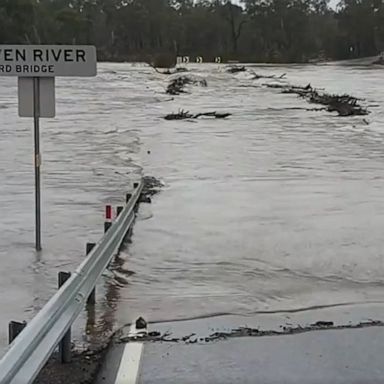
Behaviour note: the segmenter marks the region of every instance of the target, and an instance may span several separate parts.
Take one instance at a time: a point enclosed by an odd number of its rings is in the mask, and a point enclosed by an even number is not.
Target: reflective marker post
[[[40,81],[39,77],[33,77],[33,104],[34,126],[34,148],[35,180],[35,247],[37,251],[41,251],[41,193],[40,168],[41,164],[40,145],[40,129],[39,125],[40,113]]]

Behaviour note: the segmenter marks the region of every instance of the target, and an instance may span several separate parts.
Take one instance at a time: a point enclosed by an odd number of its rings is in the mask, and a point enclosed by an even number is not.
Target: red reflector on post
[[[107,220],[111,220],[112,218],[112,209],[111,205],[107,205],[106,207],[105,214]]]

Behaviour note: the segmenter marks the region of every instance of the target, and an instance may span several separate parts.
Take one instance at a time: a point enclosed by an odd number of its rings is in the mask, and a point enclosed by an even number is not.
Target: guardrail
[[[63,280],[67,279],[56,293],[14,340],[8,348],[7,352],[0,361],[0,384],[31,384],[59,344],[61,342],[62,354],[69,353],[64,348],[70,348],[70,328],[82,310],[88,299],[92,297],[97,281],[114,256],[118,253],[122,243],[135,218],[135,208],[138,204],[143,187],[143,182],[135,184],[133,194],[127,194],[126,207],[118,209],[118,216],[113,222],[105,225],[105,235],[92,249],[88,249],[88,256],[72,275],[65,276]]]

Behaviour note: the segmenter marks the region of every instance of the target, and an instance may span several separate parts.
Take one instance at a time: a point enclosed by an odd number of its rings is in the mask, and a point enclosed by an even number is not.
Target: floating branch
[[[234,74],[235,73],[241,72],[245,72],[246,70],[245,66],[239,66],[233,65],[235,66],[231,66],[226,69],[227,72],[230,73]]]
[[[178,95],[181,93],[185,93],[184,87],[188,84],[204,86],[205,88],[207,85],[207,81],[204,79],[199,79],[190,77],[190,76],[183,75],[181,76],[174,78],[176,79],[171,80],[167,87],[166,93],[173,95]]]
[[[282,79],[286,78],[286,73],[283,74],[279,76],[275,75],[262,75],[258,74],[253,71],[251,71],[251,72],[253,76],[252,80],[264,79],[262,78],[269,79]]]
[[[220,118],[224,118],[228,117],[232,115],[231,113],[222,113],[212,112],[209,112],[205,113],[200,113],[195,115],[194,118],[198,118],[202,116],[211,117]]]
[[[165,120],[178,120],[189,119],[194,118],[194,115],[190,114],[189,111],[180,110],[178,113],[172,113],[165,116],[164,117]]]
[[[281,89],[281,92],[287,94],[296,94],[303,98],[310,103],[320,104],[326,106],[326,110],[329,112],[337,112],[339,116],[367,115],[369,113],[367,109],[361,106],[358,102],[360,99],[346,94],[344,95],[333,95],[325,93],[321,93],[309,84],[305,87],[288,85],[274,84],[263,84],[267,87],[277,89]]]
[[[175,113],[169,114],[165,116],[164,117],[165,120],[177,120],[192,119],[196,119],[203,116],[208,117],[212,117],[220,119],[227,118],[225,117],[231,116],[231,113],[224,113],[210,112],[194,114],[189,113],[189,111],[180,110],[178,113]]]

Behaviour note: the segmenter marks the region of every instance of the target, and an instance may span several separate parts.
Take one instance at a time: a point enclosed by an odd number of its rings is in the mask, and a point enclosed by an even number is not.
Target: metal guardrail
[[[9,347],[7,352],[0,361],[0,384],[31,384],[39,373],[82,310],[89,296],[93,290],[99,278],[113,257],[117,254],[126,234],[134,222],[135,216],[135,207],[139,200],[143,187],[142,181],[135,188],[126,205],[101,239],[92,250],[84,261],[64,284],[16,338]]]

